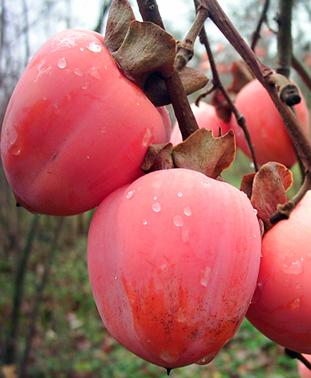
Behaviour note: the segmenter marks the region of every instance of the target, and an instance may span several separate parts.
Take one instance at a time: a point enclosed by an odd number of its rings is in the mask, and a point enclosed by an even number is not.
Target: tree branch
[[[311,90],[311,77],[302,63],[298,60],[294,54],[292,54],[292,61],[291,59],[292,66],[297,72],[307,87]]]
[[[183,139],[184,140],[199,128],[190,106],[180,78],[178,73],[175,69],[173,73],[169,78],[164,78],[166,83],[168,93],[177,119],[181,132]],[[144,21],[149,21],[154,23],[165,29],[161,16],[159,12],[156,0],[137,0],[138,7],[142,17]]]
[[[262,11],[255,30],[252,37],[251,48],[254,52],[260,38],[260,34],[263,23],[267,20],[267,14],[270,4],[270,0],[265,0],[264,7],[263,5]]]

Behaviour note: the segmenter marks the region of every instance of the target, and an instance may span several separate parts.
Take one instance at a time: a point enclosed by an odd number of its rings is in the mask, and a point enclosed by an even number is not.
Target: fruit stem
[[[198,125],[192,111],[185,92],[179,75],[175,68],[172,74],[169,78],[164,78],[166,83],[167,89],[179,126],[184,141],[195,131],[199,129]],[[156,0],[137,0],[138,7],[143,20],[152,22],[165,29],[157,4]]]
[[[255,30],[252,37],[251,48],[254,52],[261,35],[260,34],[263,23],[267,20],[267,14],[270,4],[270,0],[265,0],[265,2],[263,6],[262,11]]]
[[[212,72],[213,80],[213,89],[218,89],[223,95],[228,104],[231,111],[234,115],[238,124],[242,129],[250,151],[251,153],[255,171],[256,173],[258,170],[258,166],[254,147],[251,141],[251,139],[246,123],[244,116],[240,113],[234,104],[226,90],[223,85],[220,79],[215,61],[206,32],[205,27],[203,26],[200,33],[200,41],[205,47],[210,64]],[[198,5],[198,1],[194,0],[195,5],[197,10]]]
[[[301,353],[296,352],[289,349],[285,348],[285,354],[289,357],[293,359],[297,359],[303,363],[310,371],[311,369],[311,362],[306,359]]]

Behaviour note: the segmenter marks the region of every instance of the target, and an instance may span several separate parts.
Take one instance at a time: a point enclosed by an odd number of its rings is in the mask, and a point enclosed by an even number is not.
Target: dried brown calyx
[[[105,35],[105,43],[120,68],[127,77],[141,87],[152,102],[157,106],[161,106],[170,103],[170,101],[163,78],[170,77],[174,71],[174,64],[177,47],[177,42],[172,36],[160,27],[150,22],[140,22],[135,20],[134,14],[127,0],[113,0],[109,13]],[[207,82],[207,78],[201,73],[193,69],[185,68],[180,73],[183,86],[187,94],[191,94],[197,90],[203,88]]]

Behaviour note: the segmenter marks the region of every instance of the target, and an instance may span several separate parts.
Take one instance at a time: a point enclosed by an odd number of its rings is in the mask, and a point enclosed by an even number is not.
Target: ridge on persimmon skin
[[[280,221],[265,234],[262,243],[262,257],[257,287],[251,304],[247,313],[247,317],[258,330],[275,342],[291,350],[301,353],[311,354],[311,298],[310,294],[311,276],[311,253],[310,249],[311,241],[310,227],[311,211],[311,192],[310,189],[291,213],[289,219]]]
[[[275,106],[262,84],[257,80],[253,80],[244,86],[237,95],[235,102],[237,108],[245,118],[247,126],[255,151],[257,162],[262,165],[270,161],[276,161],[290,167],[295,164],[297,160],[295,152],[287,131],[282,119]],[[304,98],[301,94],[301,102],[293,107],[296,113],[298,121],[307,136],[310,132],[310,119],[309,112]],[[231,122],[231,126],[235,133],[238,147],[251,159],[251,154],[249,149],[242,129],[237,123],[234,117]]]
[[[260,259],[261,238],[257,218],[248,198],[231,185],[212,179],[198,172],[185,169],[170,169],[149,173],[129,185],[119,189],[106,198],[97,210],[92,220],[88,238],[88,269],[95,302],[105,326],[114,338],[132,352],[152,363],[168,368],[184,366],[195,362],[209,363],[222,347],[235,333],[247,310],[256,284]]]
[[[117,188],[132,181],[143,174],[140,167],[149,144],[166,142],[168,138],[166,128],[163,124],[163,117],[139,88],[127,79],[120,71],[105,46],[103,37],[99,34],[91,31],[75,30],[67,30],[57,34],[45,43],[30,62],[18,83],[10,100],[4,119],[1,138],[1,155],[6,176],[18,200],[23,206],[32,211],[54,215],[70,215],[80,213],[95,207],[111,192]]]

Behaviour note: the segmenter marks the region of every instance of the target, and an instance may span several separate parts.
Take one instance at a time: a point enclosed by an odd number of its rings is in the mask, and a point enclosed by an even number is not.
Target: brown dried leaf
[[[251,199],[253,183],[255,175],[255,173],[251,173],[251,174],[244,175],[241,183],[240,190],[244,192],[247,196],[250,200]]]
[[[171,101],[169,97],[164,79],[158,74],[154,74],[149,76],[147,80],[144,87],[144,91],[146,95],[155,106],[160,106],[167,105],[171,103]],[[202,88],[208,83],[208,78],[204,74],[197,70],[189,67],[184,67],[179,73],[184,89],[187,95],[189,95]]]
[[[231,130],[223,136],[217,138],[213,137],[212,132],[203,128],[195,132],[183,142],[174,147],[173,152],[173,158],[175,167],[180,168],[186,168],[198,171],[205,174],[210,177],[217,178],[225,168],[229,167],[235,158],[235,154],[236,150],[234,133]]]
[[[141,165],[141,169],[146,173],[158,170],[169,169],[174,168],[172,153],[173,146],[172,143],[168,143],[164,144],[154,144],[149,146],[145,156],[143,164]]]
[[[231,72],[233,79],[233,80],[228,90],[233,93],[237,93],[248,83],[254,79],[254,78],[253,74],[249,71],[248,67],[244,61],[240,60],[239,61],[233,62],[231,68]]]
[[[271,227],[270,218],[271,216],[277,209],[278,204],[283,204],[287,202],[286,191],[291,187],[293,180],[292,172],[285,166],[279,163],[274,162],[270,162],[263,165],[256,174],[254,178],[252,192],[251,201],[253,206],[257,211],[259,216],[263,221],[267,230]]]
[[[123,42],[121,46],[113,55],[115,59],[128,77],[134,80],[142,86],[147,76],[152,72],[160,72],[164,77],[172,74],[174,67],[174,62],[176,46],[176,41],[171,35],[158,26],[150,22],[146,22],[132,21]]]
[[[123,42],[130,25],[131,21],[135,20],[135,16],[129,3],[127,0],[113,0],[109,11],[106,29],[105,32],[105,44],[111,53],[119,49]]]

